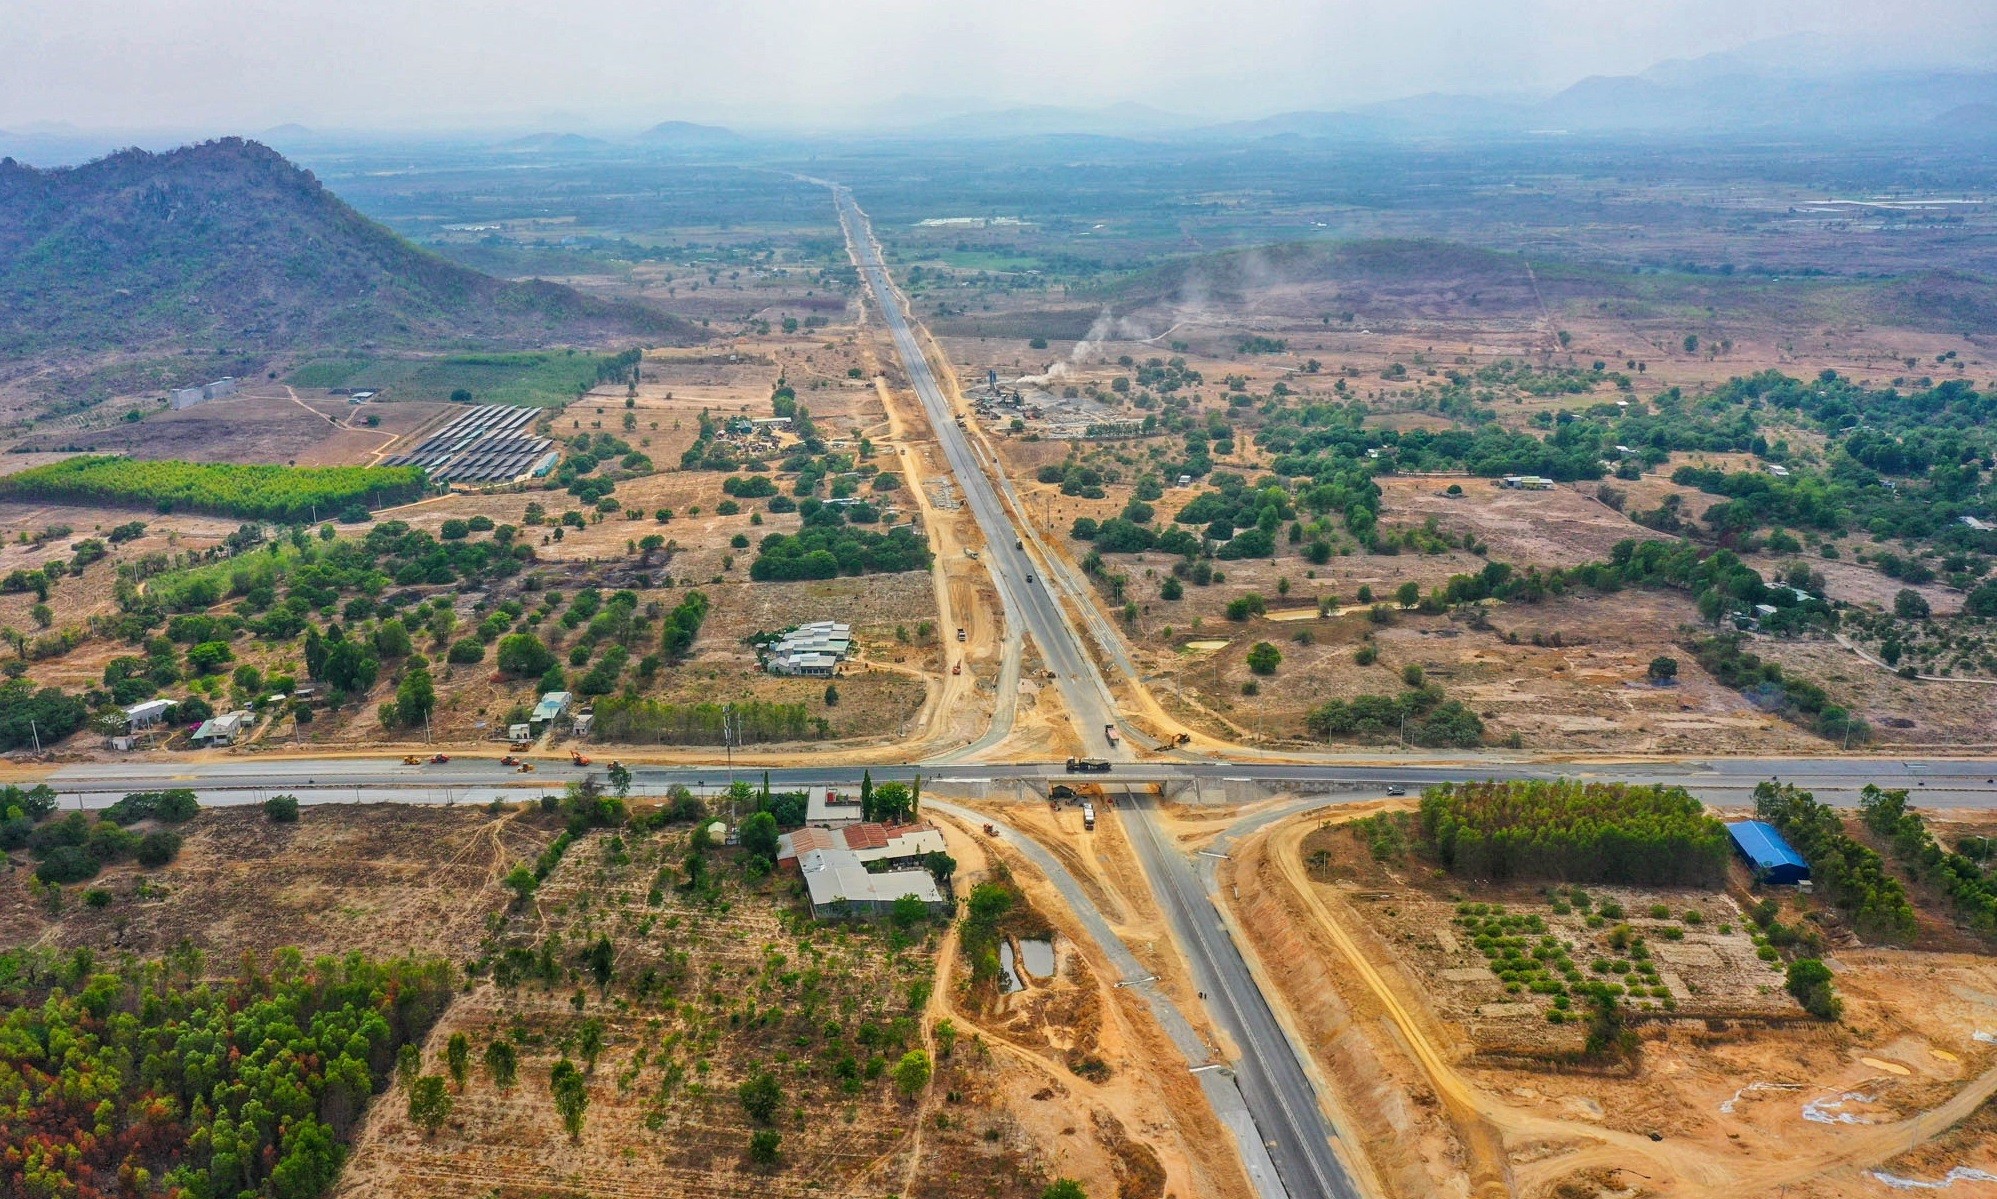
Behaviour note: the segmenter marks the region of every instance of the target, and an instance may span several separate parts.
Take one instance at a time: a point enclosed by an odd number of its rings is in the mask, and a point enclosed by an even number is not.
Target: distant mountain
[[[656,124],[637,136],[639,142],[659,147],[682,148],[705,148],[734,145],[744,142],[746,138],[727,128],[678,120],[670,120]]]
[[[155,154],[132,149],[74,168],[40,170],[0,158],[0,358],[173,346],[228,347],[259,351],[358,346],[593,344],[629,340],[687,343],[699,340],[699,331],[687,322],[636,304],[604,301],[551,283],[502,281],[431,255],[367,219],[274,151],[254,141],[226,139]]]
[[[1997,105],[1997,72],[1978,66],[1934,66],[1812,36],[1770,40],[1694,59],[1664,61],[1637,75],[1587,77],[1551,96],[1426,94],[1334,112],[1298,112],[1205,128],[1197,134],[1230,137],[1318,137],[1326,139],[1562,132],[1578,134],[1643,133],[1697,135],[1708,134],[1990,136],[1984,106]]]
[[[542,132],[513,139],[500,144],[499,149],[513,150],[558,152],[584,150],[604,147],[608,144],[602,140],[573,133]]]

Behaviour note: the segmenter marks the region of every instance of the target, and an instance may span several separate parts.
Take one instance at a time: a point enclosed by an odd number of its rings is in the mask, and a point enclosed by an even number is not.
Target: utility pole
[[[38,728],[34,719],[31,716],[31,733],[34,743],[37,756],[43,751],[39,740]]]

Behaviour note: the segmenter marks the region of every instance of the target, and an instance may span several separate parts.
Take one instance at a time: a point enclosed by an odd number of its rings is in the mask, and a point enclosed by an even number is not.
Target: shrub
[[[150,818],[169,823],[184,822],[198,813],[199,805],[194,792],[190,789],[180,788],[165,791],[129,793],[102,812],[102,819],[118,825],[128,825]]]
[[[1265,641],[1256,643],[1248,652],[1246,661],[1250,670],[1259,675],[1273,675],[1283,659],[1281,651],[1271,643]]]
[[[78,846],[59,846],[48,853],[36,866],[35,877],[45,883],[59,884],[80,882],[96,876],[100,868],[98,861]]]
[[[446,659],[450,664],[464,665],[475,664],[483,660],[486,650],[485,644],[478,636],[468,636],[452,643],[447,651]]]
[[[263,801],[263,809],[266,816],[273,823],[297,823],[300,814],[299,803],[295,795],[275,795]]]
[[[178,833],[164,830],[157,830],[146,834],[140,838],[134,855],[141,865],[150,868],[156,868],[169,864],[177,855],[182,842]]]

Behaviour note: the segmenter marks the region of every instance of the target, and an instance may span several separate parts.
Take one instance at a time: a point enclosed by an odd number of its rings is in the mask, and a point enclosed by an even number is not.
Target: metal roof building
[[[1748,862],[1762,881],[1775,884],[1792,884],[1809,878],[1809,867],[1805,861],[1772,825],[1759,821],[1732,822],[1727,827],[1736,849]]]

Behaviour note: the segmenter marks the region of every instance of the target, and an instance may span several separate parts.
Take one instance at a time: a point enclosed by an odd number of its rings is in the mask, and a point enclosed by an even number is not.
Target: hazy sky
[[[6,0],[0,16],[0,129],[42,125],[246,132],[289,121],[324,127],[624,128],[672,118],[751,125],[823,125],[1021,104],[1094,105],[1128,100],[1204,117],[1250,116],[1303,107],[1334,107],[1431,91],[1552,90],[1588,75],[1637,73],[1654,63],[1806,31],[1905,61],[1913,52],[1950,56],[1956,63],[1997,63],[1997,4],[1989,0],[1115,0],[794,0],[772,4],[669,0]]]

